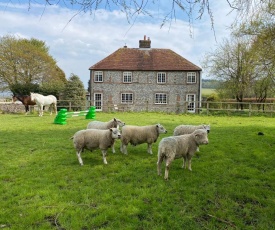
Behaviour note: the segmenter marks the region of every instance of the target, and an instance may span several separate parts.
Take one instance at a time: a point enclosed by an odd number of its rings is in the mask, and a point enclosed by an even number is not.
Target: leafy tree
[[[86,92],[84,88],[84,86],[82,82],[78,76],[72,73],[66,84],[65,85],[65,86],[61,100],[62,100],[60,104],[68,109],[69,109],[69,101],[71,104],[71,109],[75,111],[84,110],[86,106]]]
[[[252,14],[249,14],[249,19],[250,19],[247,23],[243,23],[233,32],[238,36],[243,36],[250,37],[251,43],[251,53],[253,53],[254,59],[255,73],[256,77],[253,83],[253,88],[255,96],[258,102],[264,102],[268,96],[273,96],[274,83],[275,79],[275,39],[275,1],[269,0],[271,1],[264,1],[260,8]]]
[[[55,60],[50,56],[48,52],[49,48],[44,44],[46,43],[33,38],[29,40],[17,38],[10,35],[8,35],[0,38],[0,84],[2,89],[10,89],[17,85],[24,85],[39,84],[43,88],[49,88],[49,84],[51,87],[62,88],[66,80],[64,72],[58,67]]]
[[[17,83],[15,84],[10,85],[10,90],[13,94],[14,95],[30,95],[30,92],[37,92],[41,91],[38,89],[40,88],[38,84],[29,83],[23,84],[22,84]]]
[[[251,83],[255,77],[254,72],[254,58],[251,54],[249,41],[234,37],[230,40],[226,39],[216,50],[208,54],[204,63],[204,68],[209,70],[210,75],[222,80],[220,87],[230,95],[235,98],[237,102],[242,102],[245,96],[250,96],[251,92]],[[242,103],[241,106],[242,109]]]

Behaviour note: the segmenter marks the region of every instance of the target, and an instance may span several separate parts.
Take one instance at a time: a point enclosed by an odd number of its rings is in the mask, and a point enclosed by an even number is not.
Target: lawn
[[[86,151],[82,155],[84,166],[79,165],[70,137],[78,130],[85,129],[89,121],[82,117],[69,118],[66,125],[53,124],[54,117],[46,113],[44,117],[33,115],[11,114],[0,115],[0,176],[1,184],[0,229],[65,229],[69,230],[104,229],[233,229],[275,229],[275,168],[274,153],[275,139],[274,118],[260,117],[243,117],[188,115],[179,115],[159,113],[96,113],[96,120],[108,121],[116,116],[128,124],[143,125],[160,123],[168,130],[168,134],[161,134],[157,142],[153,146],[153,156],[147,153],[145,144],[134,147],[128,145],[128,156],[119,152],[119,141],[116,142],[116,151],[114,155],[109,148],[107,159],[108,165],[103,164],[101,152],[97,150],[92,152]],[[202,124],[211,124],[209,144],[200,146],[200,150],[192,160],[192,172],[181,168],[182,160],[175,160],[171,166],[168,181],[157,175],[157,147],[161,138],[172,135],[174,128],[180,124]],[[262,131],[264,135],[257,134]]]

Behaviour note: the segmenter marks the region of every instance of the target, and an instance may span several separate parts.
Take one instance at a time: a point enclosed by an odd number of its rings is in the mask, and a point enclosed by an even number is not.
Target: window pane
[[[159,93],[155,94],[155,103],[158,104],[167,104],[167,95],[166,94],[162,94]]]
[[[160,83],[165,83],[166,81],[166,73],[161,72],[157,74],[157,82]]]
[[[124,93],[122,94],[121,95],[121,103],[132,103],[133,101],[133,94],[129,93]]]
[[[101,71],[96,71],[94,75],[94,81],[97,82],[103,82],[103,72]]]
[[[127,83],[132,82],[132,72],[123,72],[123,82]]]
[[[190,83],[196,83],[196,73],[194,72],[188,72],[187,75],[187,82]]]

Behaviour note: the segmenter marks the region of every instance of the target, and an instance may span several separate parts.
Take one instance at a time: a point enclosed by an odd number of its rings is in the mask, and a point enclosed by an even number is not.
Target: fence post
[[[251,115],[252,108],[251,103],[249,103],[249,118]]]
[[[207,109],[206,107],[207,111],[207,116],[209,113],[209,102],[207,102]]]

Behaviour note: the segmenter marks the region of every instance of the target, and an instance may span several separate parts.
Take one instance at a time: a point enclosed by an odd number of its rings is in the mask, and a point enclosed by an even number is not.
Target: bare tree
[[[81,13],[88,13],[93,14],[97,10],[101,8],[110,9],[117,9],[125,13],[126,16],[129,23],[134,23],[135,19],[140,15],[145,15],[153,17],[151,9],[158,9],[164,12],[162,20],[161,26],[172,21],[172,20],[176,20],[179,15],[188,17],[190,25],[192,25],[193,21],[197,19],[201,19],[206,12],[210,17],[212,28],[214,28],[214,20],[211,8],[210,0],[150,0],[81,0],[44,0],[45,8],[49,5],[61,5],[78,10],[75,16]],[[249,14],[252,14],[253,12],[264,4],[269,2],[273,0],[222,0],[227,2],[232,9],[238,12],[237,20],[238,22],[242,19],[245,20]],[[31,10],[33,4],[37,4],[37,0],[28,0],[29,6],[29,10]],[[14,1],[10,0],[10,4]],[[74,16],[70,19],[72,20]]]
[[[205,69],[209,71],[209,75],[218,79],[219,79],[223,82],[220,87],[225,91],[227,91],[227,95],[236,99],[237,102],[242,102],[246,96],[250,95],[251,91],[251,84],[255,77],[254,72],[253,57],[250,51],[250,44],[247,40],[234,37],[231,40],[227,39],[221,44],[220,44],[216,50],[207,54],[203,65]],[[242,108],[242,104],[240,104],[241,110]]]

